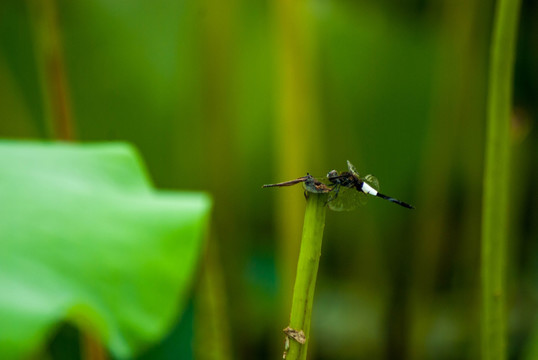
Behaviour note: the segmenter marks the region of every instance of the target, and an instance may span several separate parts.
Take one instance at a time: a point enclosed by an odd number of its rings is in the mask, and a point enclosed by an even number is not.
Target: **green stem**
[[[506,359],[505,277],[506,271],[506,245],[508,229],[509,155],[509,136],[514,57],[520,0],[500,0],[497,2],[491,53],[489,80],[487,131],[486,146],[486,160],[484,178],[482,237],[482,359]]]
[[[217,239],[212,236],[209,240],[202,266],[195,301],[195,341],[194,346],[195,354],[195,358],[199,360],[228,360],[233,358],[230,343],[229,334],[230,334],[227,314],[226,309],[227,296],[224,285],[223,271],[218,256],[219,252]]]
[[[36,53],[42,91],[45,117],[51,138],[60,140],[71,141],[75,139],[70,97],[62,46],[56,0],[43,0],[39,1],[27,0],[28,5],[34,29],[34,39],[36,46]]]
[[[106,351],[101,342],[98,338],[87,332],[81,332],[81,360],[108,360],[108,356]]]
[[[297,268],[290,319],[289,327],[297,331],[303,331],[307,341],[303,345],[290,337],[290,347],[286,359],[289,360],[306,359],[307,349],[309,341],[311,317],[315,286],[321,253],[321,249],[323,233],[325,222],[327,194],[319,194],[309,193],[306,206],[302,238]]]

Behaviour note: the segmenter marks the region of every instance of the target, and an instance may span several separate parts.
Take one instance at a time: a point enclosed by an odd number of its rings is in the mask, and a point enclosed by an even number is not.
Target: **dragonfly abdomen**
[[[399,200],[385,195],[378,192],[376,195],[376,196],[389,201],[395,203],[399,205],[410,209],[414,209],[415,208],[411,205]]]

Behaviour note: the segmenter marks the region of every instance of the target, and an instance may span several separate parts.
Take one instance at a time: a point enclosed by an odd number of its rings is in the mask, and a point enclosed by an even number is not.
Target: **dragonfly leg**
[[[335,186],[331,191],[329,196],[327,202],[328,203],[335,200],[337,198],[339,191],[340,186],[336,185]]]

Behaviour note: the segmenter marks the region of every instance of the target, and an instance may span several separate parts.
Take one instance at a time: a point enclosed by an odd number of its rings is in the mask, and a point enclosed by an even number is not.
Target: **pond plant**
[[[349,211],[366,202],[368,195],[382,198],[409,209],[415,209],[411,205],[391,197],[379,193],[379,184],[376,178],[368,174],[362,179],[353,165],[347,160],[348,171],[339,172],[335,170],[329,171],[324,182],[315,178],[310,174],[296,179],[280,183],[263,185],[263,187],[277,187],[290,186],[302,183],[305,190],[306,205],[303,229],[292,301],[289,325],[283,330],[286,336],[283,358],[290,360],[306,360],[310,331],[310,327],[316,280],[319,265],[326,212],[327,207],[335,211]]]
[[[506,359],[506,254],[508,230],[508,201],[510,188],[509,183],[510,166],[509,161],[510,135],[510,121],[514,57],[520,0],[499,0],[496,5],[496,12],[490,54],[486,149],[482,211],[482,261],[481,265],[482,287],[482,360]]]

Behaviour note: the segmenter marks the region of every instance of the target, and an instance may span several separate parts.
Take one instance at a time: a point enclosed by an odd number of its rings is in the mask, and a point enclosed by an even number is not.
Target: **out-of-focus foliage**
[[[1,142],[0,147],[0,311],[0,358],[5,359],[18,359],[25,355],[40,352],[39,348],[59,323],[65,321],[98,338],[116,355],[123,358],[139,352],[167,334],[185,305],[207,225],[210,200],[206,194],[154,191],[138,156],[131,147],[121,144],[99,145],[77,145],[24,142]]]
[[[32,3],[46,3],[56,8],[56,25],[76,140],[128,140],[140,149],[158,187],[208,190],[215,196],[213,231],[217,240],[226,295],[216,296],[212,304],[230,319],[222,334],[229,334],[236,359],[269,359],[282,355],[282,330],[289,320],[290,288],[296,275],[284,264],[297,244],[282,245],[276,219],[291,216],[286,232],[301,231],[301,206],[291,206],[292,199],[302,202],[302,189],[260,189],[261,184],[291,179],[309,173],[322,176],[330,169],[343,169],[348,158],[362,174],[372,173],[380,180],[381,191],[417,206],[413,212],[375,198],[354,213],[328,213],[314,307],[310,355],[312,359],[447,359],[478,358],[479,345],[479,250],[487,67],[493,2],[482,0],[427,0],[383,1],[311,0],[298,2],[238,0],[72,1],[67,0],[27,1],[0,1],[0,135],[6,137],[53,137],[48,115],[42,48],[38,34],[42,20]],[[538,223],[536,114],[538,7],[530,0],[523,4],[516,70],[511,213],[512,218],[509,260],[509,347],[512,358],[520,358],[529,346],[531,330],[538,326],[532,315],[538,301]],[[283,110],[308,105],[316,120],[299,116],[281,122]],[[303,99],[293,93],[310,91],[311,103],[286,103],[286,99]],[[296,158],[290,149],[298,148],[304,155],[304,162],[281,162]],[[275,6],[294,3],[301,8],[292,14]],[[295,137],[285,142],[281,141],[293,129]],[[310,39],[308,45],[296,39]]]

